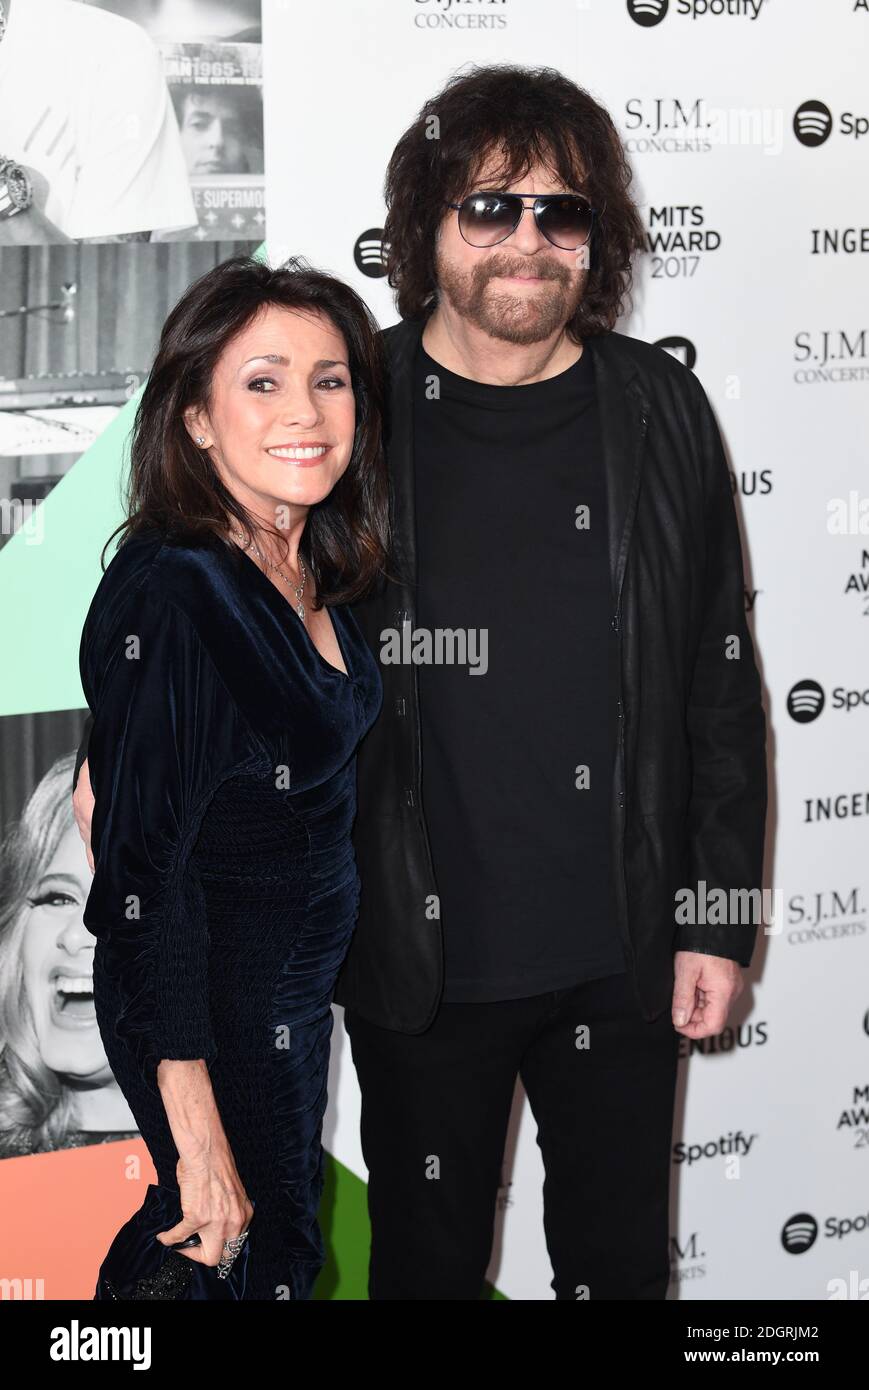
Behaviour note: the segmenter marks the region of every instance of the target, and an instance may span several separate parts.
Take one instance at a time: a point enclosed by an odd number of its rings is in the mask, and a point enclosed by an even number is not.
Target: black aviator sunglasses
[[[460,234],[468,244],[477,248],[490,247],[503,241],[517,229],[524,211],[529,210],[523,202],[523,198],[533,198],[533,212],[537,228],[550,244],[564,250],[577,250],[588,242],[597,212],[583,194],[560,194],[536,195],[528,193],[488,191],[470,193],[461,203],[448,203],[447,206],[457,211]]]

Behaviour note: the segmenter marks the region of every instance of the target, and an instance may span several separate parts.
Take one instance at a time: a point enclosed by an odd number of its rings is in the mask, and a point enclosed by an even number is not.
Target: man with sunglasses
[[[362,1134],[372,1226],[372,1299],[478,1299],[490,1257],[502,1161],[517,1076],[527,1092],[545,1168],[544,1223],[556,1299],[664,1299],[668,1285],[671,1134],[679,1041],[720,1033],[753,951],[756,924],[677,921],[678,889],[760,887],[766,798],[765,719],[744,608],[742,558],[728,471],[713,413],[695,375],[661,349],[612,331],[643,236],[618,135],[606,111],[560,73],[495,65],[458,76],[424,106],[395,149],[386,175],[388,271],[403,321],[385,331],[391,382],[388,441],[397,581],[355,610],[375,651],[389,630],[423,631],[487,631],[489,665],[481,677],[456,661],[383,664],[384,710],[358,752],[359,806],[354,837],[363,889],[359,924],[338,988],[362,1093]]]
[[[603,107],[558,72],[493,65],[452,78],[399,140],[386,173],[388,271],[402,321],[383,333],[391,372],[387,432],[395,577],[353,611],[382,664],[383,712],[358,749],[358,809],[353,838],[362,885],[359,924],[337,987],[359,1079],[372,1234],[371,1299],[478,1300],[489,1263],[504,1149],[517,1077],[529,1098],[545,1168],[544,1223],[557,1300],[664,1299],[668,1282],[671,1134],[679,1041],[720,1033],[753,953],[755,923],[677,919],[676,892],[760,887],[766,802],[765,725],[753,648],[744,613],[742,558],[727,465],[709,403],[696,377],[662,350],[613,331],[643,236],[618,135]],[[462,661],[461,640],[439,661],[432,633],[487,634],[486,672]],[[86,778],[75,804],[81,825],[89,818]],[[402,660],[384,659],[399,633]]]

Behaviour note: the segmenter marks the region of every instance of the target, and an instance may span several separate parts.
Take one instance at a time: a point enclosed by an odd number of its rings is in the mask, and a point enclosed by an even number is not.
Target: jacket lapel
[[[392,558],[404,587],[403,604],[414,603],[416,594],[417,568],[413,442],[413,368],[417,349],[424,327],[424,320],[402,320],[384,333],[389,373],[389,411],[384,437],[390,480],[390,517]]]
[[[608,542],[613,599],[618,610],[639,488],[644,444],[650,406],[633,362],[623,351],[620,334],[612,333],[587,340],[586,348],[591,347],[598,401],[607,494],[608,518]]]

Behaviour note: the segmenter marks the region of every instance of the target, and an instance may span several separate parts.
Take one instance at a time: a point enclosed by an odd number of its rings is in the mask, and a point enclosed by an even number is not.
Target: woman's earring
[[[195,437],[195,443],[200,446],[205,444],[205,437],[200,435]]]

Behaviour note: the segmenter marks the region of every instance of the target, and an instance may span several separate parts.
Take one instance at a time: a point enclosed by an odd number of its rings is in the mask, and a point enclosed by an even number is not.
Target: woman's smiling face
[[[318,312],[300,312],[269,304],[224,349],[214,369],[209,407],[185,411],[185,422],[192,437],[202,436],[222,480],[235,497],[259,517],[285,528],[329,494],[350,463],[355,433],[356,412],[347,348],[343,337],[328,317]]]
[[[83,845],[74,825],[61,837],[54,855],[28,896],[22,950],[25,989],[43,1063],[57,1073],[102,1085],[111,1077],[96,1019],[93,997],[93,963],[95,939],[83,924],[83,911],[92,880]]]

